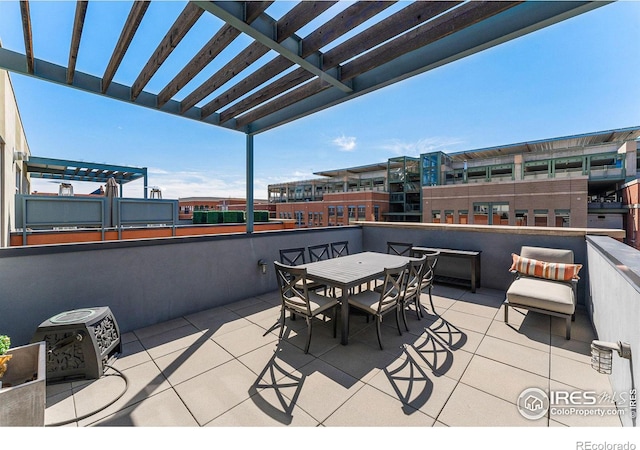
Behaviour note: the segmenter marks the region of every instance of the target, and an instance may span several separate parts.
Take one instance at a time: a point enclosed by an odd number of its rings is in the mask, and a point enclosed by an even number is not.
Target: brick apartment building
[[[275,218],[295,219],[298,227],[341,226],[356,220],[400,221],[435,223],[504,225],[520,226],[618,228],[627,230],[627,244],[640,248],[639,222],[640,188],[639,127],[627,128],[453,153],[435,152],[413,157],[390,158],[387,162],[358,167],[316,173],[317,179],[269,185],[269,204],[275,204]]]

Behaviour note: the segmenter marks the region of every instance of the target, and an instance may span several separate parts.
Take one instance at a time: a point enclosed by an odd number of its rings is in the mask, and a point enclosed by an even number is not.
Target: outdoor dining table
[[[328,259],[304,264],[299,266],[307,268],[307,275],[309,279],[327,286],[341,289],[341,296],[339,300],[341,304],[341,345],[348,345],[348,322],[349,315],[348,294],[351,289],[379,278],[384,275],[385,268],[396,267],[410,262],[413,258],[409,257],[373,252],[362,252],[341,257]]]

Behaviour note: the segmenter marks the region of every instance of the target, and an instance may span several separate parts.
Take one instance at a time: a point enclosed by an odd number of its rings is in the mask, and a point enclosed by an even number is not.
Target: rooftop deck
[[[279,295],[276,291],[123,334],[124,350],[113,366],[128,378],[127,391],[114,404],[91,416],[67,425],[74,427],[114,426],[259,427],[294,426],[315,427],[373,426],[390,427],[472,426],[577,427],[622,426],[613,406],[611,416],[549,415],[534,421],[523,418],[515,404],[524,389],[536,386],[544,390],[588,390],[612,394],[609,378],[590,368],[589,344],[596,338],[587,313],[578,311],[570,342],[564,339],[564,321],[530,312],[510,314],[510,326],[503,323],[502,306],[504,291],[482,288],[475,292],[437,284],[434,289],[435,312],[429,308],[428,294],[421,294],[429,315],[420,322],[412,311],[408,316],[410,332],[398,336],[393,317],[383,322],[384,351],[378,349],[374,323],[361,316],[351,316],[350,344],[343,346],[333,336],[329,321],[316,320],[309,355],[303,352],[306,333],[304,320],[288,321],[284,339],[278,341]],[[49,425],[86,415],[116,399],[126,386],[122,377],[108,375],[98,380],[48,385],[45,423]]]

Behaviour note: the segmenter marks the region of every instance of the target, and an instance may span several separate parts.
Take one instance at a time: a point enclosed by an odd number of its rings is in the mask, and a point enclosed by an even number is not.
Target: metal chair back
[[[309,254],[310,262],[314,262],[323,260],[330,259],[329,244],[321,244],[319,245],[309,246],[308,249]]]
[[[329,245],[331,245],[331,249],[332,257],[334,258],[349,255],[348,241],[341,241],[339,242],[334,242]]]
[[[413,245],[412,243],[392,242],[387,242],[387,253],[402,256],[410,256]]]
[[[282,249],[279,251],[280,255],[280,263],[289,266],[297,266],[306,263],[305,256],[305,248],[293,248],[289,249]]]

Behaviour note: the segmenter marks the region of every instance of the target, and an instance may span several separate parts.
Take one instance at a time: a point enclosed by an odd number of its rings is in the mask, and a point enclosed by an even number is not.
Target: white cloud
[[[339,147],[340,151],[349,152],[355,150],[356,146],[356,137],[350,136],[345,136],[343,135],[334,139],[333,139],[332,143]]]
[[[425,138],[413,142],[409,142],[398,140],[392,140],[380,146],[384,150],[389,151],[398,156],[418,156],[423,153],[427,153],[437,151],[447,152],[453,150],[465,141],[456,138],[438,137],[434,138]]]

